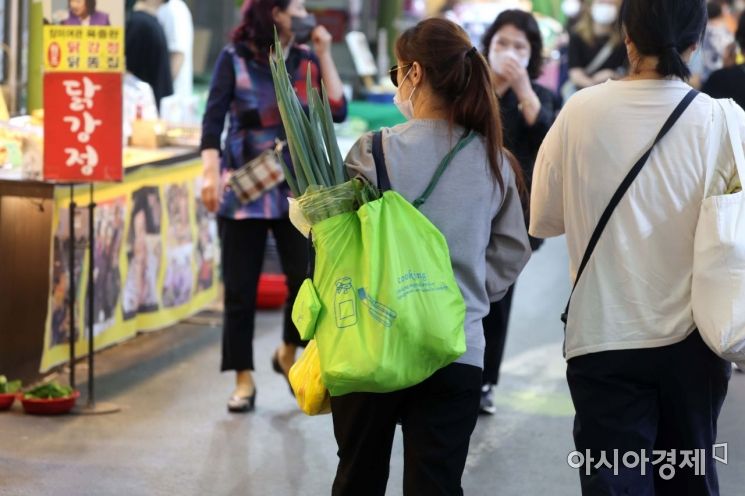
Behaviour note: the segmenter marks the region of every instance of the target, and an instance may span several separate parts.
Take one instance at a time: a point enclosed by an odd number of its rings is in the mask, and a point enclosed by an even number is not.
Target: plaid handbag
[[[276,147],[265,151],[233,172],[228,182],[228,186],[233,190],[239,200],[243,203],[249,203],[255,201],[267,191],[273,188],[285,180],[285,175],[279,160],[278,154],[282,153],[283,143],[278,141]]]

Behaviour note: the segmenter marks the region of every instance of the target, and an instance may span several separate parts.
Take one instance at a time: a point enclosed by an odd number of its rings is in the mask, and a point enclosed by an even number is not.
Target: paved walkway
[[[0,413],[0,496],[63,496],[318,495],[329,494],[336,464],[336,449],[329,416],[310,418],[298,412],[282,378],[271,371],[270,356],[280,337],[281,314],[274,312],[259,315],[256,345],[257,412],[247,415],[229,415],[224,408],[233,378],[218,373],[220,332],[206,317],[160,332],[147,335],[101,353],[97,363],[99,400],[118,403],[122,412],[107,416],[46,418],[23,416],[17,404],[12,412]],[[564,241],[550,241],[536,254],[518,284],[513,319],[498,397],[499,409],[495,416],[481,418],[473,437],[464,480],[465,495],[534,496],[578,496],[578,476],[565,462],[572,448],[571,429],[573,412],[564,378],[564,365],[561,355],[561,328],[558,318],[568,293]],[[745,375],[734,375],[720,425],[720,441],[729,443],[729,466],[720,466],[722,496],[745,496]],[[388,494],[401,495],[402,448],[399,438],[395,444]]]

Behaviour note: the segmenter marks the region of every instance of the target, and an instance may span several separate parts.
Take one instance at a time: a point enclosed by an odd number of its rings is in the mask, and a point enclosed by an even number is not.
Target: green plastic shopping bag
[[[313,227],[316,262],[313,284],[306,281],[295,302],[294,317],[306,315],[301,323],[315,322],[315,326],[302,325],[303,339],[315,338],[321,361],[322,378],[332,397],[354,392],[390,392],[418,384],[463,354],[466,349],[464,330],[465,305],[453,273],[446,241],[437,228],[415,208],[397,193],[389,191],[379,200],[363,205],[358,211],[329,218]],[[320,302],[320,308],[312,306],[315,301]]]
[[[443,160],[423,195],[412,204],[395,191],[386,191],[380,199],[363,204],[357,211],[340,214],[317,223],[312,228],[316,257],[313,281],[306,280],[297,296],[293,310],[293,319],[303,339],[315,339],[320,357],[322,378],[332,397],[354,392],[391,392],[418,384],[462,355],[466,350],[464,323],[466,310],[464,301],[453,272],[447,243],[443,235],[418,209],[427,200],[454,156],[476,136],[474,132],[465,135]],[[378,172],[385,171],[381,137],[379,133],[372,141]],[[389,182],[386,173],[378,178],[379,187],[389,189]]]

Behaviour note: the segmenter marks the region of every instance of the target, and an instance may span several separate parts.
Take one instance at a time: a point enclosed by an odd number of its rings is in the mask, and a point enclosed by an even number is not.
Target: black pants
[[[682,496],[710,496],[719,494],[715,464],[712,458],[712,447],[716,442],[718,417],[725,398],[731,371],[731,364],[719,358],[707,348],[697,331],[684,341],[670,346],[658,348],[601,352],[574,358],[568,361],[567,377],[576,412],[574,434],[576,449],[584,454],[588,448],[597,461],[602,450],[606,451],[608,461],[613,459],[613,450],[619,450],[619,475],[614,477],[613,470],[608,468],[592,469],[589,476],[585,474],[585,466],[579,469],[583,495]],[[625,452],[635,452],[640,455],[642,449],[654,461],[653,450],[667,451],[676,450],[675,476],[667,481],[660,477],[660,465],[646,464],[646,476],[642,476],[640,467],[627,468],[621,459]],[[696,475],[694,468],[679,468],[682,461],[680,450],[706,449],[705,476]]]
[[[482,383],[494,385],[498,384],[501,364],[503,358],[514,290],[514,284],[501,300],[491,304],[489,314],[483,320],[484,335],[485,339],[484,364]]]
[[[484,357],[483,384],[497,385],[499,381],[499,374],[504,354],[509,321],[513,299],[515,285],[513,284],[502,299],[497,302],[491,303],[489,314],[483,320],[485,343]],[[531,251],[536,252],[542,245],[545,240],[529,236]]]
[[[385,494],[389,472],[390,458],[397,420],[401,419],[404,445],[404,495],[462,495],[461,479],[465,464],[471,435],[477,419],[480,399],[481,371],[476,367],[458,364],[451,364],[437,372],[421,384],[404,390],[386,394],[356,393],[331,398],[334,431],[338,446],[339,464],[332,492],[333,496],[361,496]]]
[[[283,341],[289,344],[304,345],[291,319],[291,310],[298,291],[307,274],[308,254],[308,242],[292,225],[288,219],[271,220],[257,219],[235,220],[220,217],[222,270],[225,289],[224,302],[224,316],[221,370],[254,370],[253,350],[257,289],[262,268],[268,232],[270,228],[275,238],[283,271],[287,278],[289,296],[285,309],[283,333]]]

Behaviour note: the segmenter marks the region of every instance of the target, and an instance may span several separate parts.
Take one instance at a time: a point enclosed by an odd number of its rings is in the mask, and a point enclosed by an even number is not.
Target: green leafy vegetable
[[[279,110],[286,133],[288,147],[293,164],[293,171],[281,160],[288,183],[297,199],[297,203],[308,222],[312,225],[339,214],[354,211],[361,205],[379,198],[381,193],[367,181],[356,179],[350,181],[339,148],[334,129],[329,99],[325,86],[321,83],[321,94],[313,85],[310,68],[306,74],[307,113],[300,102],[287,71],[282,47],[275,28],[275,45],[269,61]]]
[[[55,382],[50,383],[39,386],[27,392],[24,396],[27,399],[53,399],[69,397],[73,394],[73,389],[67,386],[63,386]]]
[[[12,394],[16,393],[20,390],[22,386],[22,382],[20,380],[10,381],[7,380],[6,376],[0,374],[0,394]]]

